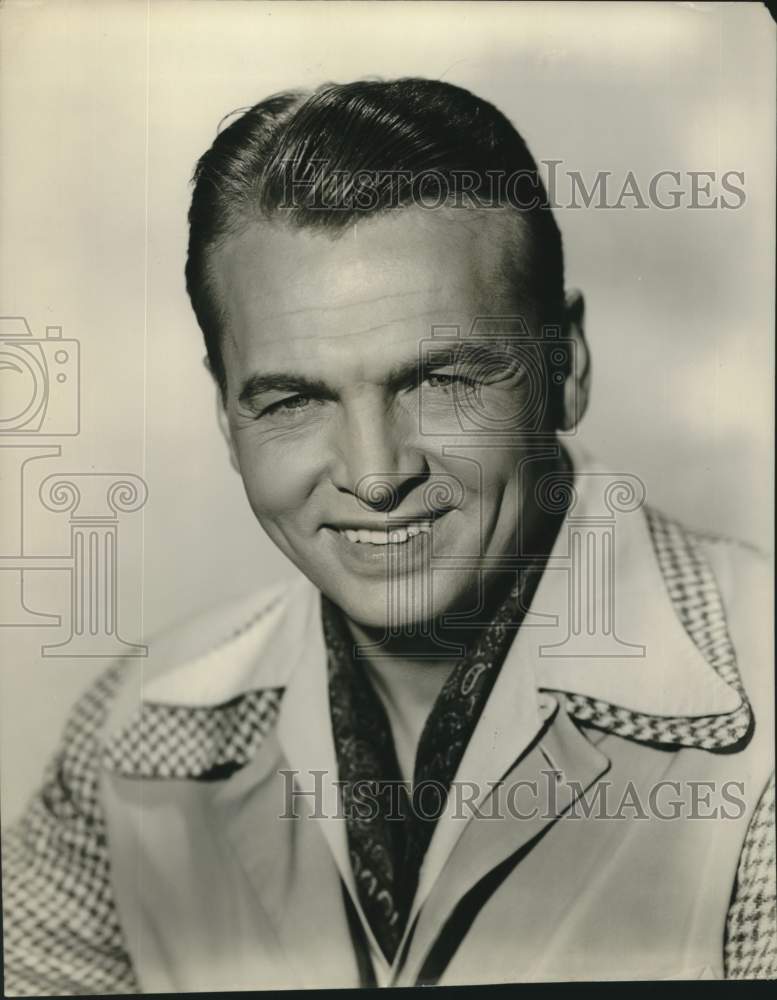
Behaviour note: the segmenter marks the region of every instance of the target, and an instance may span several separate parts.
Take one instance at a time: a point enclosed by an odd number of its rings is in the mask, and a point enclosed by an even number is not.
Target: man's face
[[[211,262],[225,316],[222,346],[227,383],[224,415],[233,454],[257,519],[280,549],[355,622],[372,627],[409,624],[449,611],[478,608],[481,578],[490,573],[495,558],[516,554],[516,534],[529,535],[537,515],[531,497],[542,462],[526,462],[532,435],[487,432],[516,426],[531,379],[520,359],[528,338],[476,337],[471,330],[476,317],[523,315],[530,328],[537,327],[531,303],[516,304],[508,294],[501,267],[508,238],[504,220],[455,208],[445,213],[412,209],[361,221],[337,235],[256,223],[221,247]],[[429,350],[432,326],[452,328],[439,341],[441,351]]]

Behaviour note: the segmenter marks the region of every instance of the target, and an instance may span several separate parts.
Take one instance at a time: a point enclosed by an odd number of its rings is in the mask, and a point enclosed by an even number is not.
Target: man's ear
[[[235,471],[240,472],[226,410],[224,395],[220,386],[214,376],[214,384],[216,391],[216,402],[217,420],[219,428],[228,446],[230,462]],[[209,360],[206,356],[203,360],[204,365],[211,375],[214,375]]]
[[[217,418],[219,427],[228,447],[229,453],[230,463],[236,472],[240,472],[225,406],[221,390],[217,385],[216,392]]]
[[[573,289],[567,293],[565,304],[565,336],[574,342],[572,364],[564,385],[560,430],[567,431],[572,430],[582,418],[587,408],[589,395],[591,372],[591,360],[584,332],[584,300],[580,291]]]

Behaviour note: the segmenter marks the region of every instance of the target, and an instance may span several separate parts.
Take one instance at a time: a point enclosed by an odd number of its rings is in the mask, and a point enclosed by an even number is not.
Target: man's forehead
[[[441,212],[413,208],[359,221],[335,233],[257,222],[227,242],[214,256],[212,266],[229,333],[239,341],[248,335],[269,342],[290,337],[300,339],[347,337],[403,324],[427,330],[436,324],[469,324],[475,315],[504,314],[515,310],[509,273],[521,256],[520,235],[503,215],[459,209]]]

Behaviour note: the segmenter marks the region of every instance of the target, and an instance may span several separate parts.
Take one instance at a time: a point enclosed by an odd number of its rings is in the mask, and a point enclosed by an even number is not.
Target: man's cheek
[[[526,491],[532,488],[531,464],[519,448],[492,448],[482,449],[477,501],[479,507],[482,529],[487,536],[491,531],[511,532],[520,519],[526,500]]]
[[[520,449],[500,447],[498,443],[486,439],[473,441],[471,438],[465,441],[458,440],[447,447],[442,463],[446,474],[456,479],[468,505],[475,503],[492,501],[499,498],[509,484],[519,480]]]
[[[252,508],[258,517],[273,518],[291,513],[300,507],[310,492],[311,484],[309,471],[287,452],[284,461],[276,448],[273,455],[253,452],[239,455],[238,460],[246,492]]]

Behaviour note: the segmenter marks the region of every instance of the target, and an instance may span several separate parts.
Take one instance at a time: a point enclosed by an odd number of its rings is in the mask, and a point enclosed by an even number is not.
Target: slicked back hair
[[[311,92],[291,91],[276,94],[252,106],[222,130],[197,163],[193,177],[186,276],[187,291],[204,336],[210,368],[223,393],[227,387],[220,342],[224,316],[208,266],[215,249],[255,221],[267,220],[295,227],[329,231],[335,237],[357,220],[419,205],[427,208],[456,206],[511,208],[529,232],[530,251],[514,274],[523,294],[530,294],[541,315],[557,318],[564,296],[562,239],[534,160],[521,136],[500,110],[461,87],[420,77],[387,81],[360,81],[344,84],[327,84]]]

